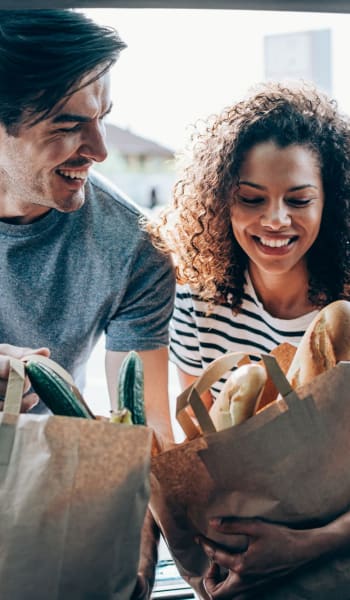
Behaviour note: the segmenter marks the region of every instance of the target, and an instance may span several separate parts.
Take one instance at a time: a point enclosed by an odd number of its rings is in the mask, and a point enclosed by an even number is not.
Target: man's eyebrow
[[[52,121],[54,124],[72,122],[87,123],[92,121],[92,118],[80,114],[68,113],[60,113],[53,117]],[[107,110],[100,117],[104,117],[111,112],[113,104],[111,103]]]
[[[265,190],[268,189],[264,186],[251,182],[243,180],[241,180],[237,183],[240,185],[244,184],[259,190]],[[292,192],[301,190],[310,187],[316,189],[318,189],[316,185],[311,184],[307,183],[299,186],[295,186],[288,189],[289,192]]]

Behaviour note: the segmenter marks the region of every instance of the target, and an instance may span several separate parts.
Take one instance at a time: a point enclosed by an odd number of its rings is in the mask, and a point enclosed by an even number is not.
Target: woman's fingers
[[[219,518],[213,518],[209,520],[209,525],[221,533],[230,534],[239,534],[251,536],[252,535],[256,535],[256,533],[260,531],[264,524],[257,519],[240,519],[233,517],[231,518],[227,517],[223,518],[217,517]]]
[[[215,563],[217,563],[222,567],[229,570],[233,570],[239,572],[242,567],[243,563],[243,557],[242,553],[233,553],[233,551],[226,550],[220,546],[210,542],[209,540],[199,535],[198,540],[208,557]]]

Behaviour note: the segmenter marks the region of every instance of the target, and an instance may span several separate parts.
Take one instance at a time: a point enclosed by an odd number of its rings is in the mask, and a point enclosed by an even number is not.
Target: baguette
[[[338,300],[324,307],[313,320],[307,329],[299,345],[286,376],[293,388],[296,388],[306,384],[313,380],[316,376],[333,367],[340,361],[350,361],[350,302],[343,300]]]
[[[246,364],[237,368],[230,376],[227,380],[221,392],[211,408],[209,414],[217,430],[221,430],[241,423],[253,415],[267,378],[266,371],[262,365],[256,364]]]

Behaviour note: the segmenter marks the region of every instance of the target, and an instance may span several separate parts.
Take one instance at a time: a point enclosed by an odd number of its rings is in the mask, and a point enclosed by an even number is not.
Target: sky
[[[113,9],[89,9],[83,11],[98,22],[115,27],[128,46],[122,53],[118,62],[112,71],[112,89],[114,108],[109,118],[111,122],[158,142],[173,150],[183,149],[190,131],[190,127],[196,120],[217,112],[242,97],[250,87],[264,79],[264,35],[330,28],[332,38],[333,95],[343,110],[350,113],[350,87],[347,69],[350,56],[350,14],[332,14],[292,12],[185,9]]]

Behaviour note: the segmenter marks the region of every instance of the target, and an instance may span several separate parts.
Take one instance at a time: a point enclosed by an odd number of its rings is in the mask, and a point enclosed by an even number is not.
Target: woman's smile
[[[305,266],[306,254],[318,236],[323,211],[324,197],[320,168],[314,152],[310,149],[301,145],[292,145],[282,148],[272,141],[257,144],[248,151],[239,171],[239,182],[235,191],[231,214],[232,229],[237,242],[247,255],[250,265],[262,273],[285,274]]]
[[[276,256],[280,255],[284,255],[291,251],[297,241],[298,236],[280,237],[261,237],[253,235],[252,238],[257,245],[261,251],[267,254]]]

